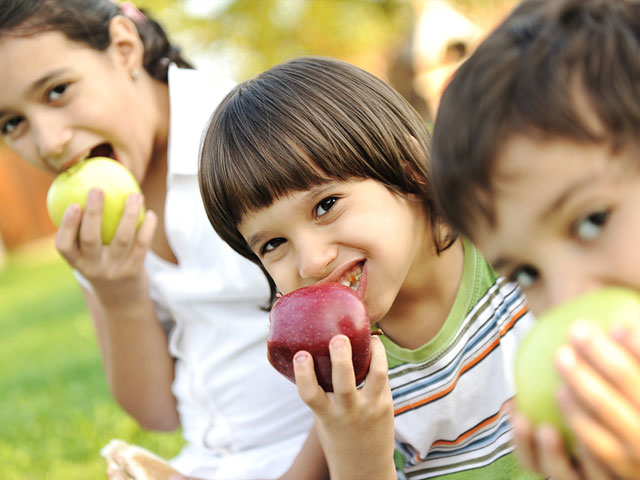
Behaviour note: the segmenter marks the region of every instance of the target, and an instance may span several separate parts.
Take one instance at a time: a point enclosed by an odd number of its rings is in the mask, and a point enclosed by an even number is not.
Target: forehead
[[[492,187],[490,201],[495,211],[495,221],[493,225],[484,220],[478,220],[473,227],[472,235],[475,242],[485,253],[490,260],[499,256],[505,251],[522,249],[530,241],[544,234],[546,228],[553,224],[563,204],[575,196],[583,194],[595,183],[607,178],[620,170],[625,154],[614,155],[608,146],[579,143],[565,139],[539,140],[519,134],[507,140],[496,159],[492,174]]]
[[[53,70],[70,67],[85,62],[87,55],[93,50],[82,44],[70,40],[59,31],[44,32],[25,37],[15,37],[5,36],[0,39],[0,65],[6,66],[0,78],[0,94],[7,88],[15,89],[27,86],[37,81],[44,75]]]
[[[298,213],[306,213],[309,201],[315,201],[324,194],[328,187],[327,185],[322,185],[303,191],[292,191],[275,199],[270,205],[251,210],[243,214],[238,225],[238,230],[245,238],[255,232],[261,230],[270,230],[278,226],[286,225],[293,216]]]

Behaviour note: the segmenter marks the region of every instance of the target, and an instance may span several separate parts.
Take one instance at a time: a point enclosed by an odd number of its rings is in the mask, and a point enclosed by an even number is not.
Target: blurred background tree
[[[413,19],[413,4],[411,0],[143,0],[138,4],[154,13],[173,35],[174,39],[199,66],[225,69],[237,80],[243,80],[281,62],[297,56],[313,54],[338,57],[383,75],[388,57],[405,41]]]

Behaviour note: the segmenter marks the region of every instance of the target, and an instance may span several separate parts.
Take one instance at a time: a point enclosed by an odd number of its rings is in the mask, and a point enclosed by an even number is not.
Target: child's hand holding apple
[[[393,460],[394,446],[394,427],[393,402],[387,374],[386,352],[379,338],[371,335],[369,319],[364,304],[358,295],[348,287],[335,283],[323,283],[301,288],[277,300],[270,314],[271,328],[268,340],[269,359],[275,368],[296,384],[301,398],[313,411],[316,421],[315,429],[323,448],[332,478],[353,480],[377,478],[397,479]],[[356,388],[364,378],[364,387]]]
[[[146,279],[143,266],[144,258],[150,246],[156,223],[155,213],[144,211],[143,198],[138,183],[130,171],[117,161],[102,156],[83,160],[61,173],[54,179],[47,196],[47,206],[51,219],[59,228],[56,238],[56,247],[64,258],[90,282],[103,301],[119,303],[130,297],[133,302],[139,292],[144,292]]]
[[[599,478],[640,479],[640,296],[636,292],[615,288],[608,288],[578,297],[544,314],[519,351],[516,366],[517,407],[514,422],[518,455],[526,466],[558,479]]]

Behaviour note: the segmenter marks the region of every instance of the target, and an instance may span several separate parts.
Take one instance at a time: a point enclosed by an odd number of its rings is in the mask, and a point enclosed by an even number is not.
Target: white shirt
[[[206,216],[198,187],[197,173],[201,133],[215,107],[234,84],[228,80],[215,82],[199,71],[182,69],[172,65],[169,71],[170,105],[171,111],[165,225],[168,241],[178,261],[178,266],[167,262],[150,252],[145,262],[151,279],[151,295],[157,306],[158,315],[169,331],[169,352],[176,359],[175,378],[173,386],[184,436],[188,443],[172,464],[185,474],[204,479],[274,479],[287,470],[301,447],[312,424],[312,415],[297,395],[295,386],[276,371],[268,362],[266,355],[266,338],[269,326],[267,313],[259,308],[266,305],[269,295],[268,283],[258,267],[235,252],[217,236]]]

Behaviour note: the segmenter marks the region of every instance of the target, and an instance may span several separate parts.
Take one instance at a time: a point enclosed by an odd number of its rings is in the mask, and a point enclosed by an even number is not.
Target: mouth
[[[338,283],[348,287],[355,291],[358,291],[362,277],[364,261],[356,264],[354,269],[348,272],[340,279]]]
[[[104,143],[99,145],[98,145],[93,148],[88,152],[87,156],[82,159],[97,157],[105,157],[110,158],[116,160],[115,153],[112,146],[108,143]]]

